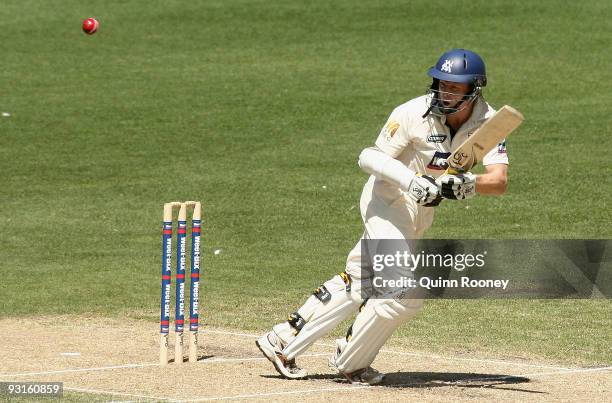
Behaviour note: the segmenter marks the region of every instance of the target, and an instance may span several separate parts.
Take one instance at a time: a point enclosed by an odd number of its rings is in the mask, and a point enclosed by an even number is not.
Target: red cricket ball
[[[82,28],[85,33],[89,35],[90,35],[94,34],[97,30],[99,26],[99,22],[94,18],[88,18],[83,21]]]

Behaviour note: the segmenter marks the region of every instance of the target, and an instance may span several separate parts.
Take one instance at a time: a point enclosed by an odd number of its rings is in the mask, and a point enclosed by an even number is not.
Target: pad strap
[[[328,290],[324,285],[322,285],[316,289],[313,293],[314,296],[320,301],[324,303],[327,303],[331,298],[331,294]]]
[[[290,314],[288,320],[289,325],[295,329],[296,331],[296,335],[301,330],[306,323],[306,322],[303,318],[298,312],[293,312],[295,313]]]
[[[346,293],[351,291],[351,284],[352,280],[349,274],[345,271],[339,274],[345,284]]]

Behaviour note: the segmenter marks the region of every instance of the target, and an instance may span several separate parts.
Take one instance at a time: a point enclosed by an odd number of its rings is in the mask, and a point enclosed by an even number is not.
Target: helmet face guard
[[[487,82],[485,64],[481,57],[475,53],[464,49],[454,49],[445,53],[440,57],[435,66],[431,67],[428,71],[428,75],[433,78],[432,84],[428,91],[431,95],[431,99],[429,108],[424,117],[431,113],[438,116],[456,113],[468,107],[470,103],[478,98]],[[441,99],[441,95],[445,93],[439,90],[439,82],[442,80],[456,83],[469,84],[472,89],[466,94],[457,94],[447,93],[453,95],[463,95],[463,98],[453,107],[445,107]]]
[[[430,106],[428,112],[436,116],[449,115],[459,112],[467,108],[471,102],[475,101],[481,93],[481,87],[471,85],[471,89],[467,94],[458,94],[439,90],[439,79],[435,79],[431,86],[426,92],[431,96]],[[445,106],[442,100],[442,95],[447,94],[454,96],[462,95],[462,98],[452,107]]]

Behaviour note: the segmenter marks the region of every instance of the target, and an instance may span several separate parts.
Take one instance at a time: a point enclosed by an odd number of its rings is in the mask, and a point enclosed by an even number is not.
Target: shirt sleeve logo
[[[501,154],[505,154],[507,153],[506,144],[505,140],[498,144],[497,148],[497,152]]]
[[[397,121],[389,121],[385,126],[382,131],[382,133],[388,142],[389,141],[390,141],[397,131],[399,129],[400,125]]]

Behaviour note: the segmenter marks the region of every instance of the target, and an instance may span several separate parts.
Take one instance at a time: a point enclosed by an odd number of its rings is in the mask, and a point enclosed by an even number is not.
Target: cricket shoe
[[[337,348],[335,354],[330,357],[328,366],[336,370],[348,380],[351,384],[370,385],[377,385],[383,382],[385,374],[375,369],[370,366],[366,368],[359,369],[351,372],[344,372],[339,370],[336,361],[339,356],[348,343],[345,338],[335,340]]]
[[[259,349],[268,360],[271,361],[278,373],[289,379],[301,379],[307,377],[307,372],[296,365],[295,360],[296,359],[288,360],[282,352],[282,345],[276,334],[272,331],[271,331],[256,340],[256,344]]]

